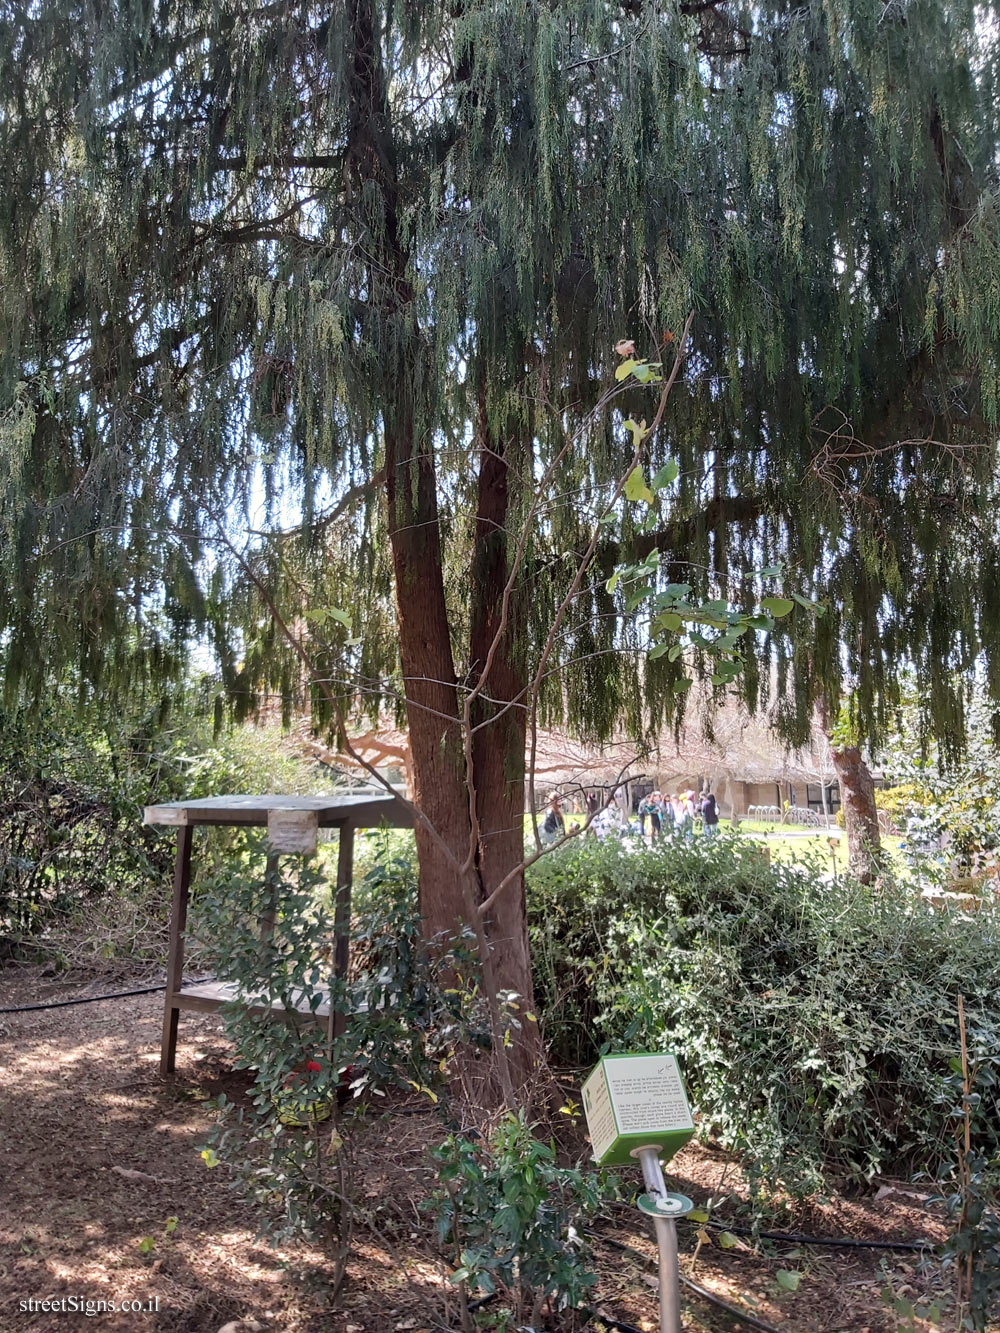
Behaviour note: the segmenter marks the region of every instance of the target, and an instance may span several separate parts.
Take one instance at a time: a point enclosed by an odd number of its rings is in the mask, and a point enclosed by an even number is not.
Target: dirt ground
[[[226,1182],[224,1169],[207,1170],[199,1154],[211,1124],[210,1097],[243,1095],[247,1078],[231,1068],[232,1051],[216,1016],[182,1015],[177,1076],[161,1080],[158,1070],[162,996],[150,995],[83,1006],[0,1016],[0,1333],[81,1328],[175,1333],[325,1333],[386,1333],[449,1329],[447,1269],[427,1245],[428,1224],[416,1206],[432,1186],[425,1149],[445,1133],[434,1115],[413,1100],[372,1107],[361,1130],[352,1136],[358,1183],[358,1221],[346,1285],[336,1309],[328,1301],[329,1268],[321,1254],[302,1245],[277,1250],[257,1238],[257,1215]],[[682,1270],[698,1284],[784,1333],[894,1333],[905,1326],[882,1299],[887,1288],[906,1300],[934,1294],[935,1268],[913,1253],[815,1248],[778,1243],[718,1245],[719,1231],[681,1226]],[[599,1229],[598,1310],[648,1333],[657,1327],[653,1245],[634,1208],[614,1207]],[[885,1183],[862,1198],[819,1201],[784,1219],[782,1229],[839,1237],[940,1239],[941,1224],[910,1185]],[[720,1216],[736,1217],[741,1189],[739,1173],[728,1155],[694,1144],[670,1164],[672,1185],[702,1203],[710,1196],[729,1196]],[[0,1008],[117,988],[44,978],[36,967],[0,969]],[[689,1292],[684,1329],[697,1333],[742,1327]],[[87,1301],[156,1303],[156,1310],[85,1314]],[[796,1291],[782,1289],[778,1270],[800,1274]],[[27,1308],[45,1299],[66,1302],[66,1312]]]

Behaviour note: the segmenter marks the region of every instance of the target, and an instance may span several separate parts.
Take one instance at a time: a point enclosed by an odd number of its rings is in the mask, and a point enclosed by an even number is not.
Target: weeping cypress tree
[[[268,691],[291,703],[302,674],[288,628],[349,601],[354,634],[311,635],[314,669],[375,709],[396,672],[409,726],[417,801],[436,832],[417,831],[426,930],[451,930],[468,905],[452,865],[469,840],[469,780],[481,822],[473,891],[486,896],[521,858],[525,724],[518,700],[601,497],[629,454],[612,416],[561,464],[558,495],[537,524],[475,721],[501,714],[464,755],[457,718],[499,629],[498,604],[534,480],[610,381],[619,337],[655,357],[694,311],[692,348],[650,463],[676,458],[681,472],[652,520],[638,525],[625,508],[602,530],[599,570],[660,551],[662,577],[751,608],[763,568],[781,562],[788,590],[829,607],[818,623],[802,609],[749,644],[739,687],[750,707],[771,706],[789,742],[804,739],[817,706],[835,716],[846,677],[861,732],[876,741],[893,715],[901,669],[917,674],[930,730],[961,746],[963,681],[979,669],[1000,701],[995,452],[1000,377],[995,7],[964,0],[658,0],[246,3],[241,0],[0,0],[0,448],[4,453],[1,641],[7,694],[35,693],[70,678],[88,705],[169,681],[193,638],[211,634],[229,700],[246,712]],[[642,661],[642,634],[626,617],[625,592],[596,577],[574,602],[542,700],[544,715],[598,735],[659,726],[679,708],[680,661]],[[530,994],[522,883],[516,876],[491,915],[500,984]],[[242,525],[260,534],[234,562],[233,532]],[[319,722],[329,722],[330,688],[313,696]]]

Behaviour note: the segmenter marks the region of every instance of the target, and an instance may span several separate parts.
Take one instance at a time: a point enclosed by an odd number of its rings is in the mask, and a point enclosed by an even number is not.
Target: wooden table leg
[[[279,859],[279,852],[272,851],[267,854],[265,869],[265,882],[267,893],[265,908],[259,922],[261,944],[267,946],[272,943],[277,918],[277,898]]]
[[[328,1034],[331,1043],[342,1035],[346,1026],[346,1013],[334,1007],[334,991],[339,992],[347,978],[351,922],[351,905],[354,841],[354,829],[350,827],[340,827],[338,835],[338,857],[334,925],[334,949],[333,972],[334,984],[331,989]]]
[[[169,949],[167,971],[167,986],[162,1034],[160,1070],[162,1076],[175,1071],[179,1010],[173,1002],[175,994],[181,990],[183,982],[184,942],[191,872],[192,828],[189,824],[178,828],[172,904],[169,932]]]

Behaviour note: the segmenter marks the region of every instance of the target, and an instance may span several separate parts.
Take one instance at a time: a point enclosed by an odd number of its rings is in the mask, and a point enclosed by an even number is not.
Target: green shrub
[[[538,862],[531,873],[529,897],[538,1004],[555,1057],[579,1065],[590,1063],[600,1047],[677,1050],[704,1126],[713,1128],[725,1144],[740,1152],[755,1178],[806,1193],[820,1186],[829,1173],[855,1180],[925,1168],[935,1174],[952,1149],[943,1104],[956,1038],[956,997],[962,991],[977,1049],[1000,1051],[1000,920],[987,908],[972,916],[935,913],[905,884],[867,888],[845,879],[833,886],[802,866],[770,865],[748,841],[720,839],[712,845],[663,842],[649,851],[628,851],[613,843],[584,842]],[[988,1155],[995,1155],[1000,1138],[995,1114]]]
[[[893,827],[900,831],[904,831],[908,818],[921,814],[932,799],[931,793],[926,789],[913,782],[909,782],[890,787],[876,789],[876,804],[879,811],[885,811],[891,820]]]
[[[73,964],[94,968],[139,963],[162,965],[166,949],[166,919],[174,852],[171,838],[142,823],[143,806],[177,799],[256,790],[304,791],[317,781],[314,768],[292,753],[278,728],[241,727],[215,735],[210,709],[186,706],[183,721],[175,723],[170,710],[160,705],[99,724],[79,717],[52,700],[42,710],[0,710],[0,947],[17,948],[29,940]],[[232,830],[206,830],[200,835],[196,874],[208,873],[231,857],[236,835]]]
[[[130,888],[137,899],[148,895],[148,884],[169,878],[170,851],[142,827],[142,802],[148,790],[149,755],[142,761],[126,743],[118,748],[114,734],[82,723],[51,704],[41,710],[0,710],[0,943],[12,948],[40,936],[55,918],[75,913],[85,915],[110,886]],[[131,952],[142,960],[146,941],[130,936]],[[89,941],[86,954],[100,956],[108,940]]]
[[[307,1235],[333,1263],[333,1289],[343,1278],[355,1210],[351,1148],[353,1100],[366,1090],[381,1094],[394,1085],[420,1088],[433,1101],[431,1066],[425,1053],[425,1038],[436,1013],[437,992],[420,948],[414,880],[409,863],[381,862],[370,872],[362,894],[364,906],[355,919],[356,954],[349,978],[332,984],[333,903],[321,858],[282,857],[269,874],[262,872],[263,838],[256,857],[231,865],[203,887],[197,927],[219,978],[234,985],[236,1001],[223,1007],[224,1023],[236,1049],[235,1066],[253,1072],[248,1108],[218,1100],[219,1119],[201,1154],[209,1167],[222,1166],[229,1179],[258,1205],[262,1232],[276,1243]],[[331,1044],[326,1023],[295,1017],[303,1007],[314,1012],[332,996],[333,1007],[344,1017],[344,1031]],[[275,1002],[289,1012],[288,1022],[267,1012]],[[262,931],[259,923],[274,910],[273,929]]]
[[[453,1135],[432,1151],[440,1187],[423,1206],[435,1218],[439,1242],[453,1267],[450,1280],[465,1297],[496,1297],[487,1315],[491,1329],[513,1330],[527,1326],[565,1329],[581,1327],[570,1312],[577,1310],[591,1297],[596,1279],[583,1229],[615,1182],[597,1173],[558,1165],[554,1146],[536,1139],[522,1116],[506,1115],[486,1142]]]

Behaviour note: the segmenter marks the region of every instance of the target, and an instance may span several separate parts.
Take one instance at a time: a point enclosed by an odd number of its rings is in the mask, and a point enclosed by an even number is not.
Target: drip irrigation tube
[[[12,1014],[46,1010],[130,997],[166,990],[167,986],[166,982],[139,988],[116,992],[70,999],[0,1008],[0,1014]],[[213,980],[213,978],[201,978],[197,984],[206,981]]]
[[[724,1311],[728,1316],[761,1333],[782,1333],[775,1326],[750,1313],[730,1304],[685,1276],[679,1273],[681,1283],[700,1298]],[[648,1267],[656,1265],[652,1259],[633,1247],[596,1232],[589,1232],[611,1248],[632,1256]],[[618,1327],[626,1333],[630,1333],[630,1326],[619,1323]]]
[[[767,1231],[754,1232],[751,1228],[732,1223],[711,1221],[697,1225],[704,1225],[743,1237],[772,1240],[792,1244],[841,1248],[853,1248],[920,1252],[934,1248],[934,1242],[928,1240],[900,1241],[842,1237],[819,1237],[796,1233],[787,1233]]]
[[[761,1319],[730,1304],[686,1277],[680,1273],[680,1282],[689,1289],[696,1293],[698,1297],[726,1312],[727,1315],[751,1328],[759,1330],[763,1333],[782,1333],[777,1327]]]
[[[733,1318],[763,1333],[782,1333],[775,1326],[737,1309],[700,1286],[681,1276],[681,1281],[696,1293],[698,1297],[720,1308]],[[637,1326],[606,1314],[593,1311],[583,1311],[591,1321],[600,1321],[600,1326],[612,1333],[643,1333]],[[468,1309],[471,1314],[484,1308],[498,1298],[495,1292],[469,1303]],[[614,1246],[626,1251],[647,1263],[646,1256],[628,1246]]]

